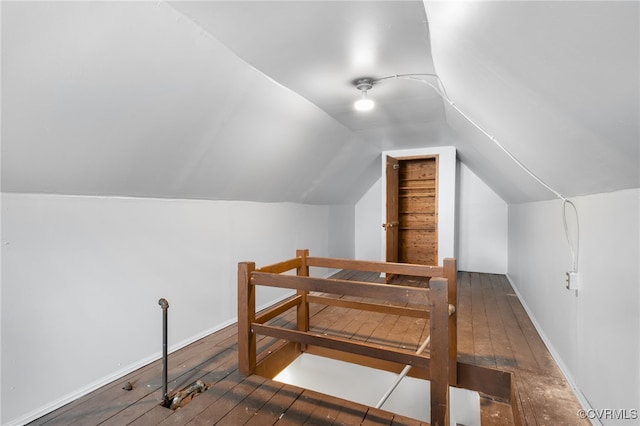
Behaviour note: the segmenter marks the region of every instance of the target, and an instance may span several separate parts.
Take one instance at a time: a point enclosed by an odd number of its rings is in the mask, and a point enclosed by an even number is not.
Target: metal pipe
[[[167,300],[162,298],[157,302],[161,307],[163,311],[163,348],[162,346],[163,354],[163,370],[162,374],[163,396],[163,405],[167,407],[169,403],[168,390],[168,365],[167,344],[168,336],[167,327],[168,329],[167,322],[169,304]]]
[[[378,403],[375,408],[381,408],[386,401],[402,380],[408,373],[412,366],[407,364],[397,377],[395,381],[392,385],[383,396]],[[421,346],[416,352],[416,354],[421,354],[424,350],[429,345],[431,336],[428,336]]]
[[[393,392],[408,373],[412,367],[412,365],[405,365],[405,366],[392,385],[383,396],[378,403],[375,408],[381,408]],[[421,354],[426,348],[430,344],[430,340],[431,336],[429,335],[418,349],[415,354]],[[451,316],[456,310],[454,305],[449,304],[448,309],[448,315]]]

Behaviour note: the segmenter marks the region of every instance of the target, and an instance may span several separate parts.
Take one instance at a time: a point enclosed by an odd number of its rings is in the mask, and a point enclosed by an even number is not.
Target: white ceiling
[[[352,82],[359,77],[379,78],[397,74],[438,72],[451,99],[547,183],[568,197],[640,186],[639,82],[639,4],[635,2],[554,2],[274,1],[180,2],[2,2],[2,191],[326,203],[354,203],[380,175],[379,156],[383,150],[455,144],[461,160],[509,203],[552,198],[552,194],[518,168],[504,153],[442,100],[429,86],[402,79],[383,80],[369,92],[378,104],[372,113],[356,113],[351,106],[358,94]]]
[[[514,2],[496,2],[446,3],[426,2],[430,24],[433,53],[438,71],[452,99],[502,143],[530,169],[555,189],[566,196],[604,192],[640,186],[640,134],[639,129],[640,105],[640,2],[552,1]],[[510,160],[495,150],[488,138],[474,135],[455,113],[447,113],[448,121],[460,136],[458,145],[460,158],[509,202],[529,201],[553,196],[538,184],[530,181],[537,191],[523,180],[511,178],[517,175]],[[503,176],[494,173],[494,169],[505,169]]]

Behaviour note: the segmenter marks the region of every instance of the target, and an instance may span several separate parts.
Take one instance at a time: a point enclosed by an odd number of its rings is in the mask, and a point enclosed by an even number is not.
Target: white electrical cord
[[[418,73],[414,74],[397,74],[374,80],[374,84],[379,81],[393,78],[411,80],[423,83],[429,86],[444,100],[455,110],[471,124],[488,138],[525,172],[557,197],[563,201],[563,221],[564,229],[572,260],[572,272],[578,272],[579,233],[578,212],[574,203],[569,200],[545,182],[534,173],[519,160],[492,135],[460,109],[448,96],[441,80],[437,74],[425,73]],[[569,203],[574,209],[576,221],[576,244],[575,249],[571,240],[567,223],[566,206]],[[430,82],[421,78],[417,78],[418,76],[435,78],[439,86],[438,88]]]
[[[572,261],[572,272],[578,272],[579,245],[579,227],[578,212],[576,207],[574,203],[567,199],[563,199],[563,224],[566,238],[570,249]],[[566,205],[571,205],[575,213],[576,233],[575,250],[571,240],[567,222]]]

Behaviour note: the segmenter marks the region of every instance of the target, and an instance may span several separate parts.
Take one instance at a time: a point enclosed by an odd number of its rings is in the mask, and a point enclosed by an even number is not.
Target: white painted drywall
[[[425,1],[434,64],[448,95],[455,104],[547,183],[566,196],[601,193],[627,188],[637,188],[640,181],[640,130],[638,118],[640,114],[640,3],[636,1]],[[472,126],[459,114],[447,107],[447,122],[454,132],[462,136],[456,143],[459,155],[480,177],[510,203],[549,199],[554,196],[532,179],[481,132],[471,131]]]
[[[2,191],[29,193],[57,193],[83,195],[119,195],[183,199],[216,199],[319,204],[352,203],[374,180],[370,164],[378,157],[380,151],[315,104],[261,69],[202,29],[204,17],[198,17],[195,22],[164,1],[52,2],[2,2],[2,155]],[[225,14],[223,2],[202,2],[218,18],[236,25],[236,21]],[[347,92],[350,104],[355,90],[347,81],[342,84],[322,84],[324,96],[329,89]],[[263,54],[276,35],[265,33],[259,47],[251,37],[252,47]],[[318,79],[306,72],[292,72],[292,58],[284,65],[290,74],[318,84]]]
[[[272,204],[240,202],[5,194],[2,202],[2,424],[19,424],[32,419],[159,356],[162,343],[160,297],[169,300],[169,349],[177,348],[235,320],[237,261],[254,260],[259,266],[295,256],[296,248],[309,248],[312,255],[331,255],[328,246],[348,248],[354,232],[343,226],[338,234],[329,234],[330,207],[285,203]],[[286,294],[283,290],[259,289],[257,305],[264,305]]]
[[[571,260],[562,224],[562,201],[551,201],[509,205],[509,275],[560,365],[594,409],[626,410],[629,418],[633,409],[638,410],[640,401],[640,274],[638,262],[640,255],[640,188],[616,192],[572,198],[578,209],[580,229],[579,262],[578,266],[580,289],[576,292],[565,289],[564,274],[571,268]],[[638,419],[617,419],[610,415],[601,419],[605,425],[637,424]],[[569,225],[573,227],[573,216],[568,214]]]
[[[503,274],[507,273],[508,255],[508,204],[501,198],[469,169],[463,163],[458,162],[458,207],[457,236],[458,270]]]
[[[381,179],[378,179],[364,195],[355,205],[355,241],[356,259],[373,260],[378,261],[383,259],[381,226],[383,222],[383,212],[380,208],[381,200]]]
[[[329,205],[328,230],[328,250],[332,257],[336,257],[353,259],[355,254],[355,236],[354,221],[355,207],[352,205]]]

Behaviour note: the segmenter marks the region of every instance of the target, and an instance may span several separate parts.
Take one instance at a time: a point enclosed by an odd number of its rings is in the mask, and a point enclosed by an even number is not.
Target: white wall
[[[380,229],[384,219],[383,211],[380,207],[382,194],[381,179],[378,179],[356,204],[355,209],[355,250],[357,259],[380,261],[384,259],[382,250],[383,242],[382,243],[383,234]]]
[[[355,236],[354,221],[355,207],[352,205],[333,205],[329,207],[328,228],[329,232],[328,237],[328,251],[332,257],[336,257],[353,259],[355,255]]]
[[[458,162],[458,199],[457,246],[458,270],[503,274],[507,273],[508,255],[508,204],[501,198],[469,169],[463,163]]]
[[[541,330],[555,357],[568,375],[575,383],[591,406],[597,409],[636,410],[640,408],[640,273],[638,261],[640,257],[640,188],[616,192],[572,198],[579,211],[580,238],[578,267],[580,288],[577,292],[566,290],[563,276],[572,264],[562,224],[562,202],[554,201],[509,205],[509,275]],[[602,418],[604,425],[637,424],[637,419],[625,421],[611,418]],[[569,213],[568,218],[572,224],[572,217]]]
[[[236,285],[237,261],[254,260],[259,266],[295,256],[296,248],[309,248],[313,255],[330,256],[329,241],[333,247],[350,247],[353,233],[343,226],[338,234],[329,235],[330,207],[286,203],[274,204],[235,202],[2,194],[2,424],[20,423],[33,418],[160,356],[162,310],[157,301],[163,296],[169,300],[169,345],[173,350],[235,320],[236,314]],[[258,306],[285,295],[283,290],[258,292]]]

